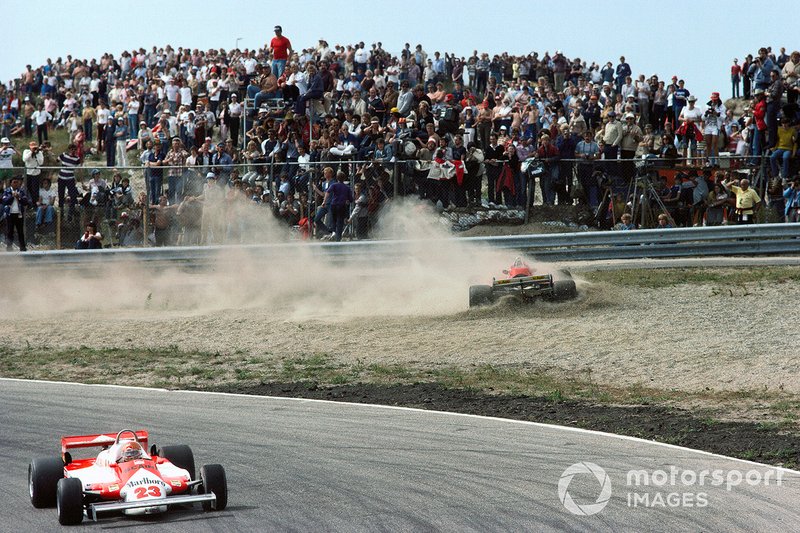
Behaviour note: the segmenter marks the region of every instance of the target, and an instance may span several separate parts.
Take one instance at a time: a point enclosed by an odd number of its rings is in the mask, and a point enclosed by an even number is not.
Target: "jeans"
[[[314,222],[317,229],[317,233],[323,232],[327,234],[332,232],[330,228],[326,225],[324,221],[330,210],[330,205],[323,205],[318,208],[314,218]]]
[[[261,104],[265,101],[275,99],[280,97],[278,92],[267,93],[262,91],[257,94],[255,98],[254,106],[256,110],[260,108]]]
[[[75,178],[58,178],[58,195],[59,205],[63,210],[65,194],[65,190],[69,194],[71,206],[74,208],[78,199],[78,191]]]
[[[732,97],[735,98],[739,98],[740,96],[740,89],[739,80],[740,82],[739,76],[733,76],[731,77],[732,89]]]
[[[151,128],[155,125],[154,119],[156,110],[154,105],[145,105],[144,110],[144,119],[146,122],[148,127]]]
[[[789,173],[789,162],[792,154],[791,150],[777,149],[770,155],[770,163],[773,177],[778,177],[778,161],[781,160],[781,177],[784,179],[788,179]]]
[[[554,205],[555,201],[555,195],[554,182],[559,179],[559,172],[560,170],[557,164],[546,164],[545,169],[540,178],[540,187],[544,206],[545,205]]]
[[[36,219],[36,225],[40,226],[43,224],[51,224],[54,220],[55,214],[55,210],[53,206],[40,206],[37,208]]]
[[[175,205],[181,201],[182,201],[184,194],[184,188],[185,182],[183,174],[179,175],[172,175],[168,176],[169,199],[170,205]]]
[[[88,143],[93,141],[93,124],[91,119],[87,119],[89,120],[84,120],[83,129],[85,135],[85,139]]]
[[[150,204],[158,204],[160,197],[162,193],[163,181],[163,177],[160,171],[156,175],[151,174],[148,178],[150,198]]]
[[[273,59],[272,64],[272,73],[277,77],[275,78],[280,78],[281,74],[284,72],[286,64],[286,60],[277,59]]]
[[[751,144],[751,154],[752,156],[750,162],[751,165],[756,165],[760,163],[760,157],[762,154],[762,149],[763,137],[765,136],[766,130],[762,131],[757,128],[753,129],[753,136]]]
[[[773,148],[777,143],[778,119],[778,114],[780,110],[780,102],[767,102],[766,121],[768,132],[766,148]]]
[[[128,114],[129,139],[136,139],[138,136],[138,114]]]

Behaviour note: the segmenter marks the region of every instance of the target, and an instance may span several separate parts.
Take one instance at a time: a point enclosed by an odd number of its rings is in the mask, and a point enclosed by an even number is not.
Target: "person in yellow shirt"
[[[780,123],[777,134],[777,142],[770,157],[770,163],[773,177],[778,177],[778,162],[781,161],[781,171],[780,176],[783,180],[787,180],[789,176],[789,162],[797,147],[797,129],[791,125],[788,117],[782,117]]]
[[[741,179],[738,186],[733,184],[733,180],[723,183],[726,188],[735,194],[736,198],[736,208],[737,222],[740,224],[750,224],[754,223],[754,215],[761,205],[761,198],[755,190],[749,187],[749,180]]]

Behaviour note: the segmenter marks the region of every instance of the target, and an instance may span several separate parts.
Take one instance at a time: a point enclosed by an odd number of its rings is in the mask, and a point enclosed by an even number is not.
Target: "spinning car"
[[[492,285],[474,285],[469,288],[469,303],[470,307],[492,304],[500,297],[507,296],[515,296],[524,300],[531,300],[539,298],[560,301],[571,299],[577,296],[576,285],[569,271],[563,270],[537,274],[525,261],[518,257],[509,269],[502,272],[507,276],[502,279],[492,279]]]
[[[153,445],[146,454],[148,435],[146,431],[124,429],[118,433],[71,436],[61,438],[62,457],[35,458],[30,464],[28,478],[31,501],[34,507],[41,508],[56,505],[59,522],[63,525],[79,524],[85,517],[96,520],[99,513],[120,511],[127,515],[139,515],[165,512],[170,505],[200,503],[206,511],[225,509],[227,502],[227,485],[225,471],[221,465],[211,464],[201,467],[199,477],[195,479],[195,465],[192,451],[187,445],[157,447]],[[69,450],[89,447],[104,447],[96,458],[73,459]]]

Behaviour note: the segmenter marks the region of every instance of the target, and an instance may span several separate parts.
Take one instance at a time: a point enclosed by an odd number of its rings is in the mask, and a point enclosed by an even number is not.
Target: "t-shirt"
[[[74,179],[75,175],[75,167],[79,166],[80,160],[77,156],[73,156],[67,153],[62,153],[59,157],[62,166],[59,172],[59,179]]]
[[[678,107],[682,107],[686,105],[688,96],[691,95],[687,88],[679,88],[674,91],[673,103],[674,101],[674,106]]]
[[[50,206],[54,205],[57,194],[56,190],[52,189],[39,188],[39,200],[41,204],[46,206]]]
[[[736,195],[736,208],[743,214],[753,214],[753,207],[761,201],[760,197],[754,189],[750,188],[744,190],[736,186],[732,185],[728,188]]]
[[[0,148],[0,168],[12,168],[12,158],[15,153],[14,149],[10,147],[6,147],[4,148]]]
[[[349,187],[343,183],[339,182],[335,182],[330,187],[328,191],[330,198],[330,202],[331,206],[342,206],[352,201],[352,193]]]
[[[288,59],[288,50],[291,46],[289,39],[283,36],[276,36],[271,40],[270,45],[273,50],[273,58],[277,60],[284,60]]]

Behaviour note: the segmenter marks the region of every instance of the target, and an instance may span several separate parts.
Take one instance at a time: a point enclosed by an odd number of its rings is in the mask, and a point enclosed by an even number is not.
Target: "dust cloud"
[[[260,243],[279,243],[265,253],[254,254],[252,247],[222,247],[207,267],[200,270],[177,266],[157,267],[134,261],[89,264],[79,269],[30,267],[9,277],[0,300],[0,319],[50,317],[79,312],[107,315],[117,312],[145,312],[154,315],[168,311],[188,316],[220,312],[298,321],[309,319],[332,321],[361,317],[394,316],[432,316],[452,314],[468,310],[468,285],[488,282],[513,260],[515,254],[455,239],[430,206],[414,201],[396,201],[387,206],[373,235],[389,248],[389,253],[362,254],[350,259],[323,253],[327,245],[306,242],[286,243],[286,228],[268,216],[255,233]]]

